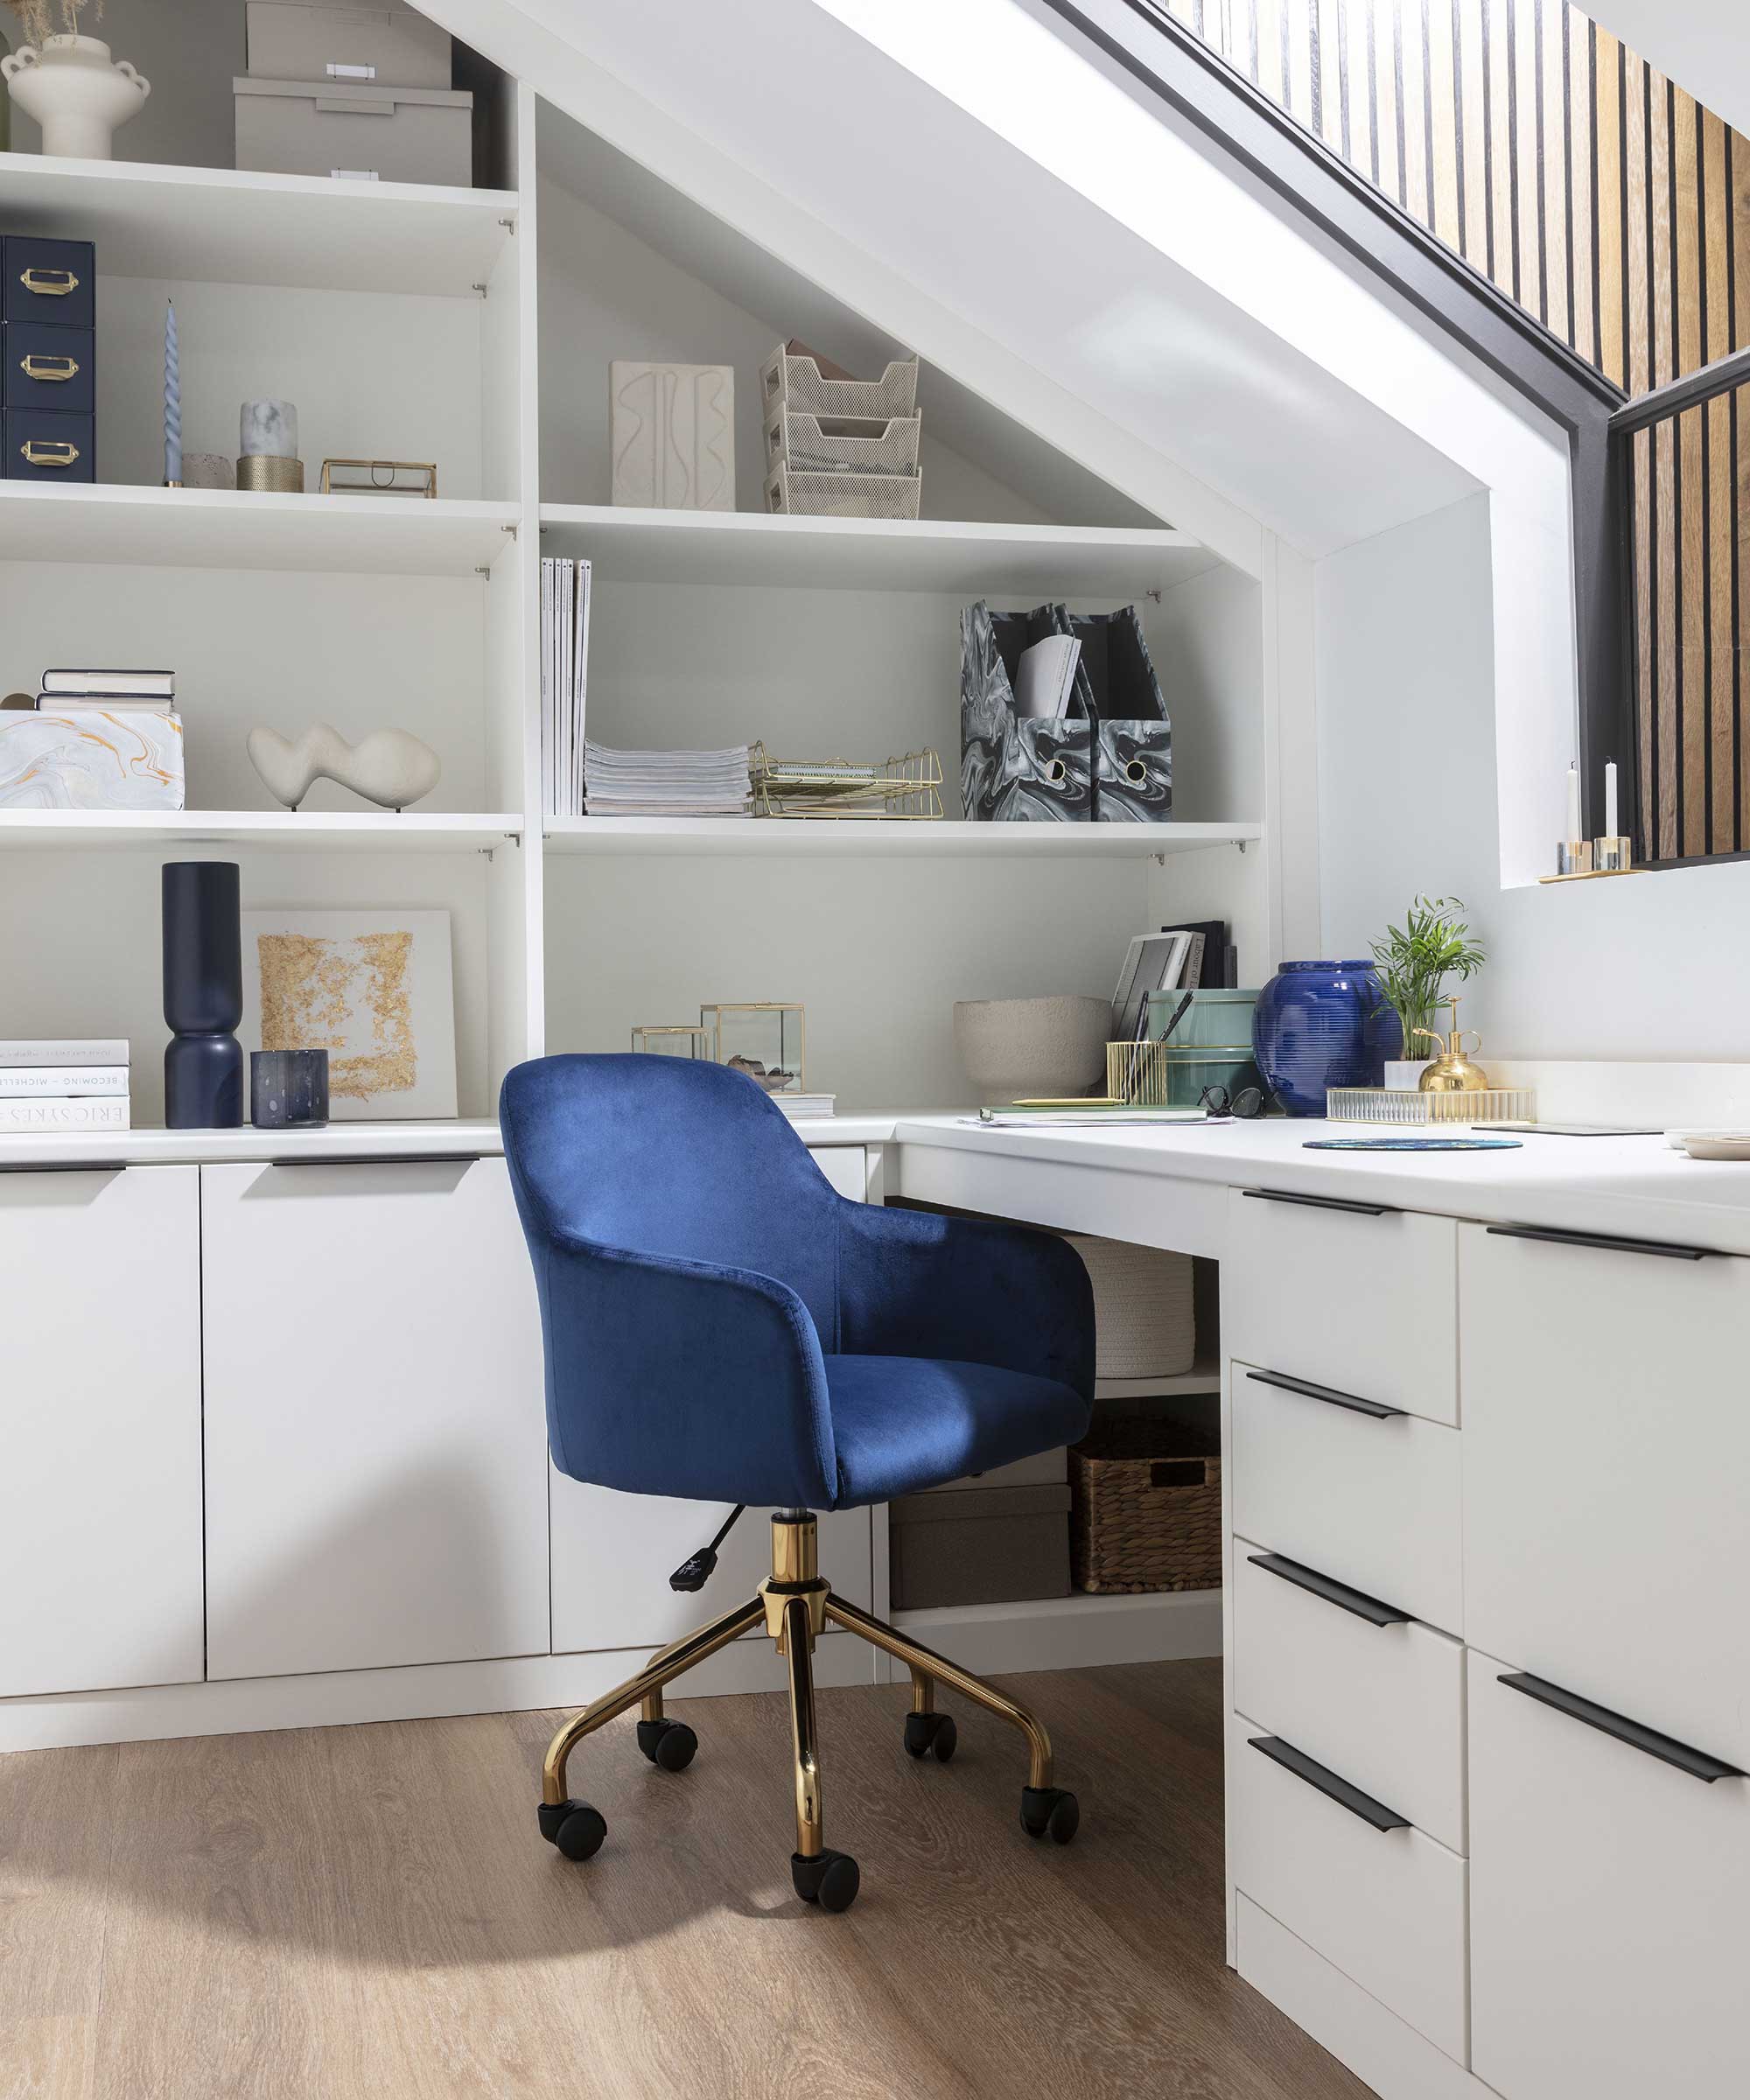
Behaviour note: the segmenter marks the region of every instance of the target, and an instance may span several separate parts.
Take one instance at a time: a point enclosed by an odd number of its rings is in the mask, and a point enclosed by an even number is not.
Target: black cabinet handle
[[[1411,1827],[1409,1820],[1354,1786],[1282,1740],[1270,1736],[1247,1739],[1251,1746],[1381,1832]]]
[[[0,1172],[33,1173],[46,1172],[116,1172],[125,1171],[130,1162],[117,1159],[95,1159],[79,1161],[14,1162],[0,1163]]]
[[[1248,1562],[1380,1628],[1409,1622],[1410,1615],[1283,1556],[1268,1553],[1249,1554]]]
[[[355,1166],[427,1166],[443,1164],[480,1164],[483,1154],[458,1152],[416,1154],[301,1154],[271,1158],[268,1163],[278,1168]]]
[[[1351,1395],[1284,1374],[1249,1368],[1245,1375],[1249,1379],[1310,1397],[1379,1420],[1405,1417],[1407,1410]]]
[[[1746,1777],[1746,1772],[1527,1672],[1500,1674],[1497,1682],[1710,1784],[1722,1777]]]
[[[1605,1236],[1548,1228],[1495,1224],[1485,1228],[1490,1236],[1512,1237],[1581,1248],[1639,1254],[1694,1262],[1706,1257],[1713,1250],[1620,1236]]]
[[[1356,1200],[1293,1192],[1257,1188],[1246,1188],[1239,1191],[1242,1196],[1250,1199],[1333,1210],[1355,1214],[1375,1217],[1400,1214],[1399,1207],[1368,1203]]]

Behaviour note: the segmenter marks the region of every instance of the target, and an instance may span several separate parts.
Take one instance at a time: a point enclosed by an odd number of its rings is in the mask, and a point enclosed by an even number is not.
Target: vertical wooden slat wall
[[[1295,118],[1633,396],[1750,345],[1750,144],[1564,0],[1155,0]],[[1750,850],[1750,737],[1746,737],[1743,654],[1750,626],[1750,401],[1736,393],[1659,424],[1628,444],[1630,670],[1636,689],[1642,854],[1665,858]]]

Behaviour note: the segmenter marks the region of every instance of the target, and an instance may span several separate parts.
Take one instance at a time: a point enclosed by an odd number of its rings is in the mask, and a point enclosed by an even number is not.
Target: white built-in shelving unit
[[[707,999],[802,999],[808,1008],[809,1080],[853,1110],[951,1102],[964,1094],[950,1027],[956,998],[1108,990],[1127,936],[1170,917],[1228,918],[1254,980],[1274,961],[1268,591],[989,406],[974,372],[923,371],[925,514],[916,524],[767,516],[760,509],[757,369],[775,340],[799,332],[844,362],[875,362],[905,346],[521,87],[502,96],[503,188],[465,191],[0,154],[0,228],[96,242],[99,485],[64,488],[0,480],[0,690],[23,689],[58,662],[174,665],[186,737],[188,809],[178,816],[0,811],[0,972],[6,1033],[130,1036],[137,1125],[161,1117],[158,864],[168,858],[235,858],[247,905],[443,906],[452,914],[460,1116],[489,1118],[505,1071],[542,1049],[621,1049],[634,1024],[690,1019]],[[1174,721],[1177,821],[1164,826],[979,825],[962,820],[957,788],[959,610],[978,596],[1011,604],[1140,605]],[[930,744],[945,761],[945,821],[872,825],[550,816],[539,799],[540,554],[587,556],[593,578],[588,721],[600,740],[642,746],[763,742],[786,756],[880,758]],[[694,514],[608,507],[607,363],[614,356],[732,362],[737,373],[738,511]],[[416,810],[393,815],[320,782],[296,815],[273,807],[244,749],[257,723],[292,734],[325,719],[352,738],[388,724],[413,729],[439,752],[444,778]],[[1072,1599],[974,1614],[990,1667],[1209,1649],[1214,1598]],[[229,454],[242,398],[275,394],[298,402],[311,494],[278,497],[160,487],[160,352],[164,298],[178,310],[185,449]],[[325,454],[436,460],[438,499],[394,500],[314,493]]]
[[[98,485],[0,484],[0,585],[7,607],[0,685],[16,690],[58,661],[164,662],[177,668],[186,738],[188,808],[180,816],[0,811],[0,865],[17,910],[0,919],[0,970],[17,1032],[123,1027],[136,1040],[136,1119],[158,1116],[155,863],[170,855],[236,857],[251,902],[444,905],[455,926],[462,1113],[488,1116],[508,1066],[543,1048],[620,1048],[634,1023],[688,1018],[708,998],[801,998],[809,1006],[810,1080],[855,1109],[957,1098],[950,1012],[956,998],[1107,987],[1125,935],[1168,914],[1229,917],[1252,970],[1270,959],[1261,587],[979,401],[974,375],[923,373],[925,517],[914,523],[766,516],[760,508],[757,365],[775,340],[806,327],[829,354],[864,360],[904,348],[522,88],[501,99],[503,188],[461,190],[0,155],[0,227],[94,239],[98,253]],[[980,826],[962,820],[956,783],[959,608],[978,596],[1000,603],[1140,604],[1175,720],[1180,821],[1163,826]],[[944,758],[944,822],[870,825],[549,816],[538,792],[538,553],[587,556],[593,572],[589,726],[603,741],[653,746],[752,741],[790,755],[883,757],[929,744]],[[738,374],[738,510],[700,514],[610,507],[606,365],[615,354],[732,361]],[[444,761],[438,791],[406,815],[374,811],[324,782],[296,815],[273,808],[244,750],[258,722],[293,734],[320,719],[354,738],[388,723],[416,730]],[[239,399],[270,392],[298,402],[310,494],[270,497],[158,486],[164,298],[178,308],[186,449],[230,452]],[[435,459],[440,495],[429,502],[315,494],[325,454]],[[108,984],[107,1012],[91,1013],[91,983]]]

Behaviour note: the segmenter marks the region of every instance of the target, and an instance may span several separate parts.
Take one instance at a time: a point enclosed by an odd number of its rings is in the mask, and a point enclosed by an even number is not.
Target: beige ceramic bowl
[[[1110,1001],[1101,998],[1064,995],[1017,999],[962,1001],[955,1005],[956,1045],[968,1076],[984,1103],[998,1104],[1021,1099],[1084,1096],[1104,1082],[1106,1046],[1111,1026]]]

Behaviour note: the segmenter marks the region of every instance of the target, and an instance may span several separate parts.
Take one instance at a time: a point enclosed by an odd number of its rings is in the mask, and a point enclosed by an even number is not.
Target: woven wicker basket
[[[1077,1588],[1092,1592],[1139,1592],[1218,1588],[1222,1580],[1221,1460],[1194,1434],[1157,1421],[1124,1417],[1096,1421],[1084,1442],[1070,1450],[1072,1572]]]
[[[1194,1368],[1196,1339],[1194,1302],[1194,1266],[1189,1256],[1088,1236],[1065,1235],[1087,1266],[1094,1290],[1096,1317],[1096,1375],[1101,1377],[1144,1379],[1180,1376]]]

